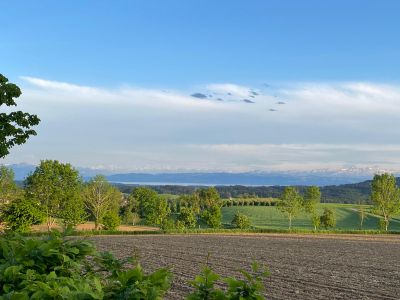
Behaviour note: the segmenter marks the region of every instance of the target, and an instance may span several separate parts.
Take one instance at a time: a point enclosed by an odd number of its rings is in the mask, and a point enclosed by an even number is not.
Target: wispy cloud
[[[249,87],[228,83],[224,83],[220,84],[210,84],[205,87],[212,92],[219,94],[236,96],[239,97],[247,97],[250,93],[251,89]]]

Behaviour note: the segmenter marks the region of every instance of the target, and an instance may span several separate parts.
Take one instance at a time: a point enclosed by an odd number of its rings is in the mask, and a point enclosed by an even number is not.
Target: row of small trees
[[[49,230],[58,219],[66,226],[75,226],[86,221],[88,218],[94,221],[97,230],[100,223],[112,224],[118,216],[123,197],[119,190],[108,183],[105,177],[98,175],[85,184],[78,172],[69,164],[64,164],[54,160],[45,160],[26,178],[23,188],[19,188],[14,181],[14,175],[12,171],[4,166],[0,168],[0,219],[9,229],[24,231],[28,230],[31,225],[45,222]]]
[[[300,195],[296,188],[292,187],[286,187],[281,197],[281,201],[277,204],[277,208],[287,216],[289,223],[291,229],[292,221],[302,210],[310,215],[311,220],[315,230],[321,226],[327,228],[334,227],[336,223],[335,215],[333,210],[325,208],[322,215],[317,215],[317,204],[320,203],[321,195],[319,188],[315,186],[310,186],[305,191],[304,196]],[[391,174],[385,173],[383,174],[376,174],[373,179],[371,185],[371,199],[373,206],[371,212],[381,217],[379,220],[379,229],[388,231],[391,218],[400,212],[400,190],[397,185],[395,176]],[[360,204],[359,215],[361,228],[366,215],[364,208]]]

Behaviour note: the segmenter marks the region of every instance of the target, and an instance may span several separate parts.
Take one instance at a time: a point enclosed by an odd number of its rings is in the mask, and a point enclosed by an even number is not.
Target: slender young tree
[[[314,227],[314,230],[318,230],[317,229],[319,225],[319,217],[317,214],[317,206],[320,202],[321,198],[321,193],[319,187],[315,186],[311,186],[306,188],[303,201],[303,207],[305,212],[310,215],[312,223]]]
[[[380,175],[376,174],[373,179],[371,187],[371,198],[374,205],[374,211],[383,217],[383,225],[386,232],[389,226],[389,221],[391,217],[399,211],[400,207],[400,190],[396,184],[396,178],[391,174],[385,173]]]
[[[366,211],[364,205],[362,205],[359,201],[358,207],[359,223],[360,221],[359,225],[360,229],[363,229],[363,225],[364,221],[367,217]]]
[[[8,204],[13,200],[14,200],[20,196],[21,196],[21,190],[16,184],[14,180],[14,174],[13,170],[4,166],[0,166],[0,210],[4,205]]]
[[[83,200],[86,208],[91,214],[94,220],[95,224],[95,229],[97,230],[104,216],[110,211],[118,212],[121,202],[123,198],[121,193],[118,189],[114,187],[107,181],[105,177],[101,175],[97,175],[88,182],[85,186],[83,190]]]
[[[36,131],[30,128],[39,124],[40,120],[36,115],[32,115],[21,111],[13,111],[8,113],[2,112],[0,114],[0,158],[2,158],[9,154],[9,150],[14,146],[24,144],[31,135],[36,135]],[[16,99],[22,94],[20,89],[17,85],[10,83],[6,77],[0,74],[0,108],[7,105],[7,107],[16,106]]]
[[[286,187],[282,195],[281,200],[278,204],[277,206],[279,210],[287,216],[289,223],[289,229],[291,229],[292,225],[292,221],[298,214],[301,211],[303,200],[301,196],[298,192],[296,188],[292,187]]]

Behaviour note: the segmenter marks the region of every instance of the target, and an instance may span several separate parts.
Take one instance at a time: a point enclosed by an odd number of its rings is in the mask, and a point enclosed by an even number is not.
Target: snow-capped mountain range
[[[333,185],[353,183],[371,179],[374,174],[379,173],[388,172],[398,174],[396,171],[383,169],[378,167],[363,167],[365,168],[352,167],[336,169],[322,169],[307,171],[258,171],[238,173],[226,172],[202,172],[196,171],[186,172],[157,172],[153,173],[147,172],[121,172],[98,168],[83,168],[77,167],[82,177],[86,180],[98,174],[106,175],[109,181],[117,183],[124,183],[158,185],[262,185]],[[22,163],[20,164],[12,164],[7,166],[14,170],[16,180],[24,180],[29,173],[33,172],[36,166],[29,164]]]

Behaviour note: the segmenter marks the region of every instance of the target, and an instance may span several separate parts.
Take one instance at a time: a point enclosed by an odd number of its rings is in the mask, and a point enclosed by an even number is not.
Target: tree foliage
[[[206,222],[209,227],[214,228],[218,228],[221,226],[222,214],[221,210],[222,204],[218,191],[213,187],[208,188],[202,188],[196,192],[199,203],[201,214],[202,219]]]
[[[190,207],[183,207],[185,206],[181,207],[179,212],[178,221],[180,221],[179,226],[181,225],[186,228],[195,228],[197,223],[197,220],[195,211]]]
[[[3,206],[7,204],[8,204],[12,201],[22,196],[21,194],[21,190],[16,184],[14,180],[14,174],[13,170],[4,166],[0,166],[0,212]]]
[[[251,223],[249,217],[244,214],[240,213],[241,212],[236,212],[233,219],[232,218],[231,224],[235,227],[241,229],[245,229],[250,227],[251,225]]]
[[[31,135],[36,135],[36,131],[30,128],[39,124],[40,120],[36,115],[34,115],[20,111],[13,111],[9,113],[1,112],[0,115],[0,158],[2,158],[9,154],[9,150],[14,146],[24,144]],[[22,93],[20,89],[17,85],[10,83],[6,77],[0,74],[0,106],[16,106],[16,100]]]
[[[310,186],[305,189],[303,200],[304,211],[310,214],[314,214],[315,213],[317,204],[319,204],[321,199],[321,193],[319,187],[315,186]]]
[[[388,230],[390,218],[399,211],[400,207],[400,190],[396,184],[396,178],[390,174],[386,173],[380,175],[376,174],[373,179],[371,187],[372,188],[371,195],[371,199],[373,203],[375,212],[383,217],[384,226],[383,226],[386,231]]]
[[[49,236],[41,239],[35,238],[26,238],[19,236],[0,237],[0,287],[0,299],[144,299],[161,299],[170,286],[171,280],[171,273],[166,269],[161,269],[149,274],[145,273],[138,262],[133,258],[119,260],[109,253],[99,253],[90,242],[79,239],[68,239],[60,237],[58,233],[54,232]]]
[[[336,218],[334,210],[328,208],[324,208],[323,214],[320,217],[320,226],[324,227],[325,229],[334,228],[336,225]]]
[[[32,201],[25,199],[21,198],[13,201],[5,206],[1,219],[1,221],[5,223],[7,229],[11,230],[15,232],[29,232],[32,225],[43,223],[45,216],[38,205]]]
[[[43,160],[40,164],[30,176],[28,176],[25,182],[26,192],[26,197],[40,204],[46,216],[48,230],[58,217],[62,219],[65,225],[74,225],[83,222],[85,214],[81,194],[82,182],[78,171],[73,168],[70,164],[63,164],[56,160]]]
[[[150,225],[155,225],[164,228],[169,218],[171,212],[166,199],[163,198],[158,196],[152,204],[152,205],[148,207],[148,212],[146,216],[146,222]]]
[[[161,197],[153,190],[149,188],[143,187],[139,187],[134,189],[132,193],[132,197],[137,200],[138,206],[138,210],[141,217],[145,220],[147,224],[159,226],[163,227],[166,223],[170,215],[171,211],[169,206],[167,200]]]
[[[206,223],[209,227],[213,228],[217,228],[221,227],[221,221],[222,217],[221,206],[218,204],[214,204],[214,205],[210,207],[202,212],[202,218]]]
[[[310,214],[311,220],[315,231],[319,226],[319,218],[317,214],[317,206],[320,202],[321,198],[321,193],[319,187],[315,186],[310,186],[305,189],[305,191],[303,199],[303,207],[306,213]]]
[[[206,210],[212,207],[214,207],[220,205],[220,196],[218,192],[215,187],[211,187],[209,188],[203,188],[198,190],[197,193],[200,204],[200,207],[203,211],[204,209]]]
[[[103,217],[102,219],[102,223],[104,227],[105,230],[116,230],[121,223],[121,220],[118,214],[114,211],[108,211]]]
[[[292,225],[292,221],[295,216],[299,213],[302,207],[303,201],[303,200],[296,188],[292,187],[286,187],[281,197],[281,201],[277,204],[278,209],[288,217],[289,225],[289,229],[291,229]]]
[[[83,191],[83,202],[86,208],[90,213],[95,223],[95,229],[98,229],[100,223],[107,212],[111,211],[118,212],[121,204],[122,196],[121,192],[107,181],[105,177],[101,175],[98,175],[93,178],[84,186]]]
[[[158,195],[155,191],[149,188],[145,187],[138,187],[133,190],[131,195],[134,200],[136,200],[136,202],[138,206],[138,210],[140,217],[145,218],[150,212],[151,214],[152,209],[157,201]]]

